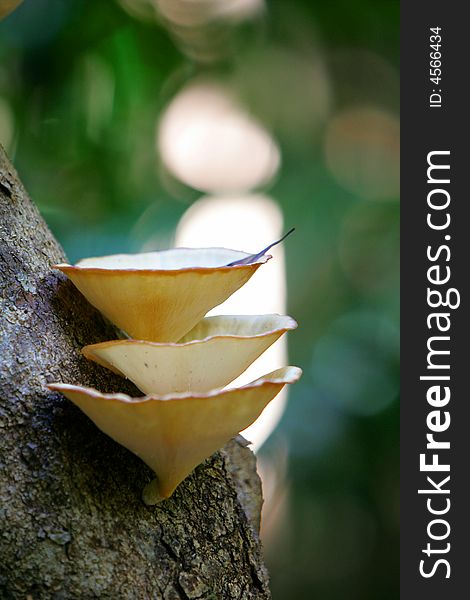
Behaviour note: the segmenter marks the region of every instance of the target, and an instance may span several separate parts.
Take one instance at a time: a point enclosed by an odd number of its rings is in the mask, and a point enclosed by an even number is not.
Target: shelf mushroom
[[[205,393],[189,393],[145,396],[141,398],[132,398],[124,394],[103,394],[91,388],[55,383],[48,386],[50,390],[62,393],[92,419],[97,426],[112,438],[139,456],[156,474],[157,478],[144,489],[143,499],[146,504],[151,505],[171,496],[175,489],[194,468],[220,448],[234,436],[254,422],[266,406],[285,386],[298,380],[302,371],[296,367],[284,367],[266,375],[243,387],[230,389],[218,389]]]
[[[297,324],[291,317],[278,315],[224,316],[203,318],[208,311],[222,302],[249,280],[259,267],[271,258],[266,252],[285,237],[256,254],[221,248],[184,248],[131,255],[121,254],[82,260],[75,265],[61,264],[55,266],[66,274],[89,301],[114,323],[135,339],[109,341],[87,346],[81,350],[86,357],[132,380],[147,396],[134,399],[122,393],[106,394],[91,388],[61,383],[50,383],[47,388],[63,394],[89,416],[102,431],[139,456],[153,469],[157,476],[143,491],[144,503],[151,505],[171,496],[178,485],[194,468],[233,437],[253,423],[272,399],[288,384],[295,382],[302,375],[298,367],[284,367],[239,388],[224,389],[286,331],[296,328]]]
[[[85,357],[133,381],[140,390],[146,394],[166,394],[172,392],[205,392],[226,386],[248,368],[261,354],[287,331],[297,328],[297,323],[290,316],[272,315],[222,316],[208,317],[199,322],[189,333],[176,343],[161,343],[136,340],[117,340],[85,346],[82,351]]]
[[[80,260],[76,265],[60,264],[54,266],[68,276],[92,305],[102,312],[107,318],[133,338],[143,340],[163,342],[175,342],[183,336],[213,308],[223,302],[250,279],[260,266],[267,262],[272,256],[264,254],[255,257],[245,252],[221,248],[177,248],[172,250],[135,254],[121,254]]]

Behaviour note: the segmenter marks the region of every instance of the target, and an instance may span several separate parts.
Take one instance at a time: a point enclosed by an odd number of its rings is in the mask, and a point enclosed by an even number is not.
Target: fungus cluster
[[[146,396],[134,399],[123,393],[105,394],[91,388],[61,383],[50,384],[48,389],[61,392],[91,418],[102,431],[140,457],[155,472],[156,477],[143,491],[144,503],[151,505],[171,496],[178,485],[195,467],[256,420],[266,406],[286,384],[295,382],[302,374],[298,367],[283,367],[241,387],[231,389],[226,387],[283,334],[298,325],[291,317],[278,315],[204,317],[207,312],[224,301],[245,283],[271,257],[265,253],[270,247],[256,255],[222,248],[176,249],[165,251],[84,259],[75,265],[61,264],[55,266],[66,274],[85,297],[109,319],[126,333],[128,338],[94,344],[82,348],[85,357],[133,381]]]

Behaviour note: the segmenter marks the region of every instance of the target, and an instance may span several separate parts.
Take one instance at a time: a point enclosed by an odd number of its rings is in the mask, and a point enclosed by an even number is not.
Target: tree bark
[[[257,532],[262,495],[252,453],[238,440],[234,440],[196,469],[179,487],[172,498],[155,507],[146,507],[141,500],[141,490],[153,476],[149,468],[135,456],[108,438],[68,400],[47,390],[44,384],[55,381],[88,385],[104,391],[121,391],[142,396],[129,382],[84,359],[79,350],[85,345],[118,337],[116,331],[52,265],[66,260],[63,252],[28,197],[6,156],[0,147],[0,581],[0,599],[167,599],[270,599],[270,595]]]

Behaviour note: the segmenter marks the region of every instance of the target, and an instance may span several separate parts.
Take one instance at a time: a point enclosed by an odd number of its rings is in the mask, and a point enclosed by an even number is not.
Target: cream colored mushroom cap
[[[255,360],[285,332],[297,328],[297,323],[291,317],[272,314],[249,316],[218,316],[205,318],[201,321],[177,343],[159,343],[136,340],[118,340],[100,343],[84,347],[82,351],[87,358],[126,377],[135,383],[138,388],[146,394],[166,394],[174,392],[207,392],[213,389],[224,387],[239,376]]]
[[[295,382],[302,375],[299,367],[284,367],[266,375],[241,388],[214,390],[205,394],[174,394],[133,398],[123,394],[103,394],[91,388],[58,383],[50,384],[49,389],[62,393],[88,415],[101,430],[140,457],[157,474],[159,493],[162,498],[168,498],[179,484],[195,467],[221,447],[234,436],[255,421],[266,406],[280,391],[287,384]]]
[[[133,338],[161,342],[175,342],[188,332],[209,310],[223,302],[252,277],[255,271],[271,257],[267,255],[260,257],[253,263],[231,266],[227,264],[250,257],[249,253],[221,248],[178,248],[173,250],[136,254],[124,254],[84,259],[75,265],[61,264],[55,266],[68,276],[89,302],[104,314],[107,318]]]

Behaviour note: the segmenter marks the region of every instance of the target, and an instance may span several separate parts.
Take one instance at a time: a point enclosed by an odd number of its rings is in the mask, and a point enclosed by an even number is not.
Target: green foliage
[[[278,139],[282,152],[282,168],[269,193],[282,207],[286,229],[294,225],[298,231],[286,242],[289,310],[301,326],[290,338],[290,363],[303,366],[304,379],[293,389],[284,421],[263,450],[262,459],[276,461],[288,446],[289,505],[284,528],[265,539],[275,598],[369,599],[398,597],[398,580],[398,203],[392,138],[398,111],[398,2],[278,0],[268,3],[265,16],[236,27],[230,35],[221,29],[224,52],[219,63],[205,66],[185,57],[160,21],[132,17],[118,2],[83,0],[27,0],[0,25],[0,135],[30,192],[72,261],[84,256],[139,250],[151,238],[154,248],[170,247],[178,219],[200,194],[174,181],[164,170],[155,148],[155,129],[163,108],[183,84],[196,74],[215,73],[233,86],[254,113]],[[349,124],[357,123],[353,141],[349,138]]]

